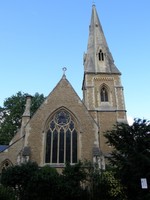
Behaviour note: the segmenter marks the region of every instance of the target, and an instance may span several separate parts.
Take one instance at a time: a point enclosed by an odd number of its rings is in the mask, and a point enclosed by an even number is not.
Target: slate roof
[[[9,145],[0,145],[0,152],[2,152],[9,147],[7,146]]]

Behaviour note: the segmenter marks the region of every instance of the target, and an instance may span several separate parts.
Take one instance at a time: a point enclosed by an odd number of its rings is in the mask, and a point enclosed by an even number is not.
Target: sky
[[[50,93],[62,77],[63,73],[62,68],[67,67],[66,76],[67,78],[82,100],[82,84],[84,68],[83,65],[83,55],[87,48],[90,21],[93,1],[91,0],[54,0],[0,0],[0,106],[2,106],[5,99],[14,95],[19,91],[33,95],[37,92],[46,96]],[[150,93],[149,89],[150,85],[150,0],[95,0],[96,7],[108,45],[114,59],[115,64],[122,74],[121,78],[124,89],[125,104],[128,118],[138,118],[150,120]]]

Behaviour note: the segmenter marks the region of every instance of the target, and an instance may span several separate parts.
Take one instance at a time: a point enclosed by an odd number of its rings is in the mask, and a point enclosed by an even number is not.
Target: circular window
[[[57,113],[56,113],[55,117],[55,121],[57,124],[63,126],[61,125],[65,125],[68,124],[70,120],[70,116],[69,113],[65,112],[67,111],[62,110],[60,111]]]

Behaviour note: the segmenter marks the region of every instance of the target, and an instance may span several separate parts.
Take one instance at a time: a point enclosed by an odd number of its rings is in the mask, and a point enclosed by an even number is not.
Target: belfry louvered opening
[[[100,50],[98,55],[99,57],[99,61],[104,61],[104,54],[102,50]]]

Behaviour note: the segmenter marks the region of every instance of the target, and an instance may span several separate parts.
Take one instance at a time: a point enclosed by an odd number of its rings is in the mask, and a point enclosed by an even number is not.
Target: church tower
[[[115,65],[113,58],[107,44],[102,28],[96,9],[95,4],[92,7],[92,12],[91,21],[89,29],[89,36],[87,50],[86,54],[84,54],[84,75],[82,88],[83,92],[83,100],[88,110],[91,114],[97,123],[99,127],[99,141],[101,150],[105,156],[110,150],[106,143],[105,139],[103,135],[105,131],[110,130],[116,122],[127,122],[126,115],[125,105],[124,100],[123,87],[121,83],[121,74]]]

